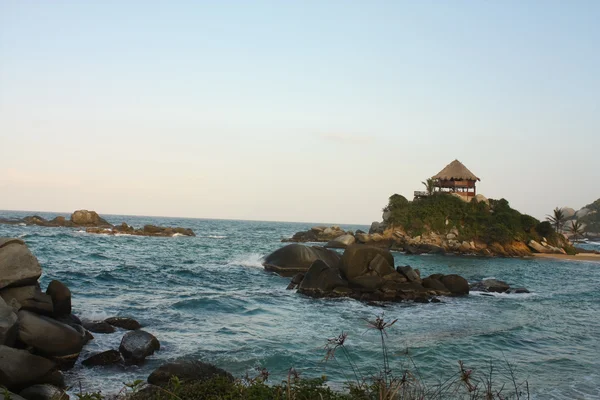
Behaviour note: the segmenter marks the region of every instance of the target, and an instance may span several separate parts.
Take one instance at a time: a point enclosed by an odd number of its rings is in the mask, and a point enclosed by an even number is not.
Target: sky
[[[367,224],[379,219],[390,195],[397,192],[411,199],[413,191],[423,189],[422,181],[435,174],[456,158],[481,178],[477,191],[490,198],[506,198],[515,209],[542,218],[557,206],[583,207],[600,196],[600,1],[299,1],[16,1],[0,0],[0,209],[68,212],[86,207],[102,214],[119,214]]]

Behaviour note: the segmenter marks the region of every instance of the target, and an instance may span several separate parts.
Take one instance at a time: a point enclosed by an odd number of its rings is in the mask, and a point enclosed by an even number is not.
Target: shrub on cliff
[[[511,208],[509,202],[505,199],[496,200],[490,199],[489,204],[474,201],[469,203],[447,193],[437,192],[430,196],[412,201],[401,202],[398,195],[392,196],[386,208],[391,214],[389,221],[392,226],[402,227],[406,232],[414,236],[419,235],[429,230],[439,233],[444,233],[454,226],[460,231],[460,239],[467,240],[478,239],[489,244],[495,242],[503,244],[516,240],[526,241],[530,239],[539,239],[539,232],[540,222],[533,217]],[[550,241],[556,239],[552,233],[544,235]],[[545,225],[540,228],[545,232]]]

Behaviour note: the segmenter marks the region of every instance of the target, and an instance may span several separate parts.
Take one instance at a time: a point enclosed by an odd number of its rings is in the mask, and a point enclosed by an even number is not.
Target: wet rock
[[[43,293],[40,288],[36,283],[35,285],[6,288],[0,291],[0,297],[2,297],[6,303],[10,303],[12,301],[17,301],[20,305],[20,309],[44,315],[52,315],[54,311],[53,303],[51,296]]]
[[[431,277],[426,277],[428,278],[423,279],[421,283],[423,287],[434,290],[437,292],[445,292],[449,293],[449,291],[442,282],[437,279],[435,279]]]
[[[346,234],[341,236],[340,236],[328,242],[325,246],[325,247],[332,248],[345,248],[350,245],[355,243],[355,241],[356,241],[354,236],[350,234]]]
[[[34,355],[25,350],[14,349],[7,346],[0,345],[0,384],[10,389],[24,387],[44,382],[47,378],[55,369],[55,363],[45,358]]]
[[[8,392],[0,391],[0,400],[28,400],[21,397],[21,396],[11,392]]]
[[[18,319],[12,307],[7,305],[1,297],[0,299],[0,345],[5,345],[12,346],[15,342],[18,332],[18,324],[17,326]]]
[[[54,309],[53,317],[59,317],[71,314],[71,292],[69,288],[61,282],[57,280],[52,280],[48,286],[46,292],[51,298]]]
[[[28,249],[23,241],[19,239],[0,237],[0,289],[12,286],[22,286],[35,284],[40,276],[42,271],[37,259]]]
[[[396,267],[396,271],[400,273],[406,277],[408,281],[413,282],[419,282],[421,281],[420,277],[415,270],[411,267],[407,265],[408,266],[400,266]]]
[[[74,225],[81,226],[107,227],[111,227],[112,225],[98,215],[95,211],[82,210],[78,210],[71,214],[70,220]]]
[[[334,288],[347,286],[349,284],[340,276],[340,272],[338,268],[331,268],[326,263],[321,260],[316,260],[308,270],[299,286],[299,292],[306,294],[317,293],[324,293],[331,292]]]
[[[105,320],[105,322],[113,326],[124,329],[129,330],[136,330],[141,328],[141,324],[133,318],[125,317],[110,317]]]
[[[283,276],[292,276],[300,272],[307,272],[314,261],[321,260],[331,267],[337,267],[339,263],[340,257],[337,252],[317,246],[307,246],[295,243],[283,247],[266,256],[263,263],[265,270],[275,272]]]
[[[291,290],[297,288],[304,278],[305,274],[303,273],[299,273],[295,275],[294,276],[290,282],[290,283],[286,289],[289,290]]]
[[[494,279],[487,279],[470,285],[471,290],[487,292],[493,292],[502,293],[507,292],[511,287],[505,282]]]
[[[213,365],[198,361],[184,360],[164,364],[151,373],[147,380],[151,384],[163,387],[167,386],[172,377],[177,377],[181,380],[186,382],[205,381],[218,376],[224,377],[231,381],[234,379],[232,375],[226,371]]]
[[[18,338],[20,341],[34,348],[41,353],[47,356],[63,357],[67,356],[76,358],[83,346],[84,339],[80,332],[69,326],[47,317],[37,315],[30,312],[21,310],[18,314],[19,323]]]
[[[116,350],[109,350],[103,352],[97,353],[93,355],[82,361],[82,365],[87,367],[100,366],[105,366],[110,365],[119,364],[123,361],[120,352]]]
[[[456,296],[465,295],[469,294],[469,285],[465,278],[454,274],[449,275],[444,275],[440,280],[443,285],[448,289],[451,294]]]
[[[340,265],[340,269],[345,278],[351,282],[358,277],[376,269],[380,270],[375,272],[380,276],[386,275],[393,272],[394,259],[389,251],[379,248],[371,246],[359,244],[354,244],[347,247],[343,254]],[[380,256],[372,266],[371,263],[377,256]],[[388,273],[382,274],[384,271]]]
[[[137,364],[143,362],[145,358],[151,355],[156,351],[160,349],[160,344],[157,338],[145,331],[141,330],[127,332],[123,337],[119,349],[125,360],[130,363]]]
[[[104,321],[92,321],[84,320],[81,325],[87,330],[94,333],[107,334],[114,333],[116,330],[114,326]]]
[[[57,387],[47,384],[37,384],[29,387],[20,392],[20,396],[27,400],[69,400],[69,396],[61,389]]]

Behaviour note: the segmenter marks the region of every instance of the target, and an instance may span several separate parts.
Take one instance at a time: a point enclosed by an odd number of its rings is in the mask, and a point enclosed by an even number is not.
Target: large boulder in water
[[[504,293],[510,290],[510,286],[505,282],[494,279],[486,279],[475,283],[469,286],[471,290],[489,292]]]
[[[381,277],[395,272],[394,267],[394,259],[390,252],[387,250],[371,246],[359,244],[354,244],[347,247],[342,256],[340,266],[341,271],[345,278],[352,282],[353,279],[366,274],[370,271],[374,271]]]
[[[217,377],[223,377],[231,381],[234,380],[233,376],[226,371],[210,364],[205,363],[198,361],[184,360],[167,363],[161,366],[151,373],[147,380],[151,384],[163,387],[167,386],[172,378],[176,377],[187,383],[197,381],[205,381]]]
[[[0,345],[5,345],[12,346],[17,338],[18,328],[17,324],[18,320],[17,316],[14,311],[13,308],[7,305],[1,297],[0,300]]]
[[[37,259],[28,249],[23,241],[19,239],[7,238],[2,237],[0,240],[0,289],[11,286],[21,286],[35,283],[40,276],[42,271]]]
[[[307,246],[295,243],[283,247],[266,256],[263,262],[265,270],[275,272],[283,276],[292,276],[300,272],[306,272],[315,260],[321,260],[331,267],[337,267],[339,263],[340,257],[337,252],[317,246]]]
[[[74,225],[81,226],[108,227],[112,225],[98,215],[95,211],[81,210],[77,210],[71,215],[70,220]]]
[[[20,341],[32,347],[42,354],[53,357],[77,357],[81,350],[85,339],[80,332],[70,326],[66,325],[48,317],[40,316],[24,310],[18,312],[19,325],[18,337]]]
[[[330,292],[337,287],[347,287],[349,283],[340,276],[340,269],[329,267],[326,263],[321,260],[316,260],[311,266],[305,275],[299,286],[299,292],[306,294],[316,295]]]
[[[440,278],[440,282],[446,287],[451,294],[456,296],[469,294],[469,285],[466,279],[458,275],[452,274],[450,275],[445,275]]]
[[[8,288],[0,290],[0,296],[8,304],[16,300],[20,305],[20,309],[33,312],[39,314],[48,315],[52,315],[54,311],[53,303],[51,296],[43,293],[38,284],[34,285]]]
[[[103,366],[117,364],[122,362],[121,352],[114,350],[109,350],[103,352],[97,353],[93,355],[82,361],[82,365],[88,367],[99,366]]]
[[[69,288],[61,282],[57,280],[54,280],[50,282],[46,291],[46,294],[51,297],[54,310],[54,317],[60,317],[72,314],[71,313],[71,292]]]
[[[127,332],[123,337],[119,349],[125,360],[130,363],[138,364],[144,361],[147,356],[152,355],[155,351],[160,349],[160,344],[157,338],[148,332],[141,330]]]
[[[10,389],[17,388],[21,388],[39,383],[44,383],[54,370],[56,366],[53,362],[45,358],[34,355],[25,350],[14,349],[7,346],[0,345],[0,384]]]

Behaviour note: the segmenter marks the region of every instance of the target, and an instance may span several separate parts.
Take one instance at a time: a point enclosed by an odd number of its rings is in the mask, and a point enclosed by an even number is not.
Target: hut
[[[467,201],[476,196],[476,182],[481,180],[458,160],[454,160],[438,173],[432,177],[436,191],[443,191],[455,193],[461,196],[464,196]]]

